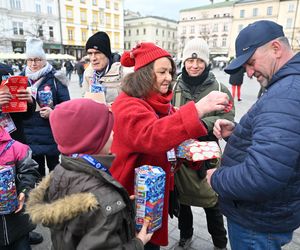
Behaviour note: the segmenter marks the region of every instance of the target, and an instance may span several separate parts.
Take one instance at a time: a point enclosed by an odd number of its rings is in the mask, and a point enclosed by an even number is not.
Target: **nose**
[[[251,66],[247,65],[245,65],[245,69],[248,77],[251,78],[254,74],[255,71],[254,70]]]
[[[167,73],[166,79],[169,81],[172,81],[172,74],[171,73]]]

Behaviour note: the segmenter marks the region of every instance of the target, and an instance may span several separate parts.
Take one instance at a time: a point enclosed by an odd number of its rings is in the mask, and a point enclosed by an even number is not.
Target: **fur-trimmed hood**
[[[27,207],[26,211],[30,216],[33,223],[38,224],[40,223],[46,226],[55,225],[60,224],[66,221],[73,219],[81,214],[98,208],[99,204],[94,194],[90,193],[78,193],[67,196],[63,198],[58,199],[50,203],[46,202],[45,197],[46,191],[49,187],[52,178],[52,174],[50,174],[44,178],[35,189],[30,192],[29,198],[27,202]]]

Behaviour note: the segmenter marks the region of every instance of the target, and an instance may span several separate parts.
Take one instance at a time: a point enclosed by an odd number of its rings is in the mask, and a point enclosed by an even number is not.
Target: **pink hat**
[[[50,115],[50,123],[53,135],[59,150],[62,154],[69,155],[74,153],[91,154],[99,153],[106,143],[111,133],[113,125],[113,116],[106,105],[98,103],[90,99],[84,98],[76,99],[64,102],[56,106]]]
[[[162,57],[171,57],[171,56],[168,52],[154,44],[155,43],[140,43],[134,48],[130,51],[125,51],[122,56],[120,61],[123,66],[128,67],[133,67],[134,65],[134,71],[136,71],[140,68]]]

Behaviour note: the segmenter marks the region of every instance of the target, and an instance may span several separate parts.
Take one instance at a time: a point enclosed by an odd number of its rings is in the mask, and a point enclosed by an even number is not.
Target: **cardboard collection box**
[[[160,228],[162,223],[162,218],[164,202],[165,183],[166,179],[166,175],[163,169],[157,166],[144,165],[140,167],[135,169],[135,192],[136,214],[136,229],[139,231],[142,227],[145,219],[151,222],[148,228],[148,232],[153,232]]]
[[[17,194],[15,182],[15,176],[14,171],[12,166],[0,166],[0,184],[1,182],[0,189],[0,214],[9,214],[15,211],[18,205]]]

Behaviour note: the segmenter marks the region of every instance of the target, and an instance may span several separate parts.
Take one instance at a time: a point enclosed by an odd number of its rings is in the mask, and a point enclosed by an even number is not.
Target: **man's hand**
[[[16,95],[19,100],[26,101],[29,103],[33,103],[33,98],[32,100],[31,92],[27,89],[20,89],[16,91],[18,92],[17,93]]]
[[[211,186],[211,178],[212,174],[216,171],[216,168],[212,168],[214,169],[208,169],[206,175],[207,181],[210,186]]]
[[[213,132],[215,136],[219,139],[225,138],[230,136],[232,133],[235,127],[235,124],[232,122],[228,120],[224,119],[217,119],[214,125]]]

